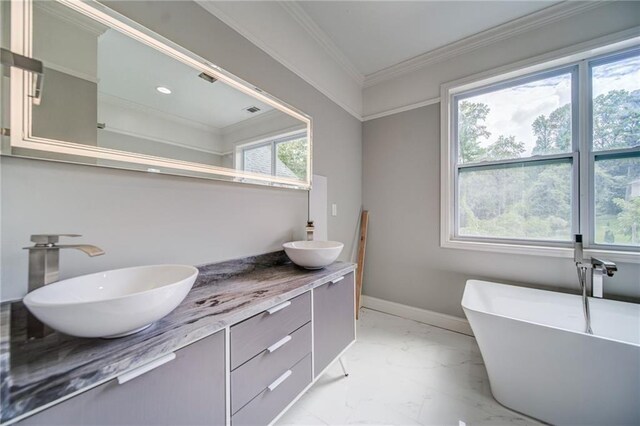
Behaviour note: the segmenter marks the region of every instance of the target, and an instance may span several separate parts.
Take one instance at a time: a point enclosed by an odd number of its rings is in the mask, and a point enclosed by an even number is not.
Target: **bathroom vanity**
[[[142,332],[118,339],[81,339],[54,333],[39,339],[26,339],[26,312],[20,303],[1,304],[2,323],[0,361],[2,400],[2,424],[17,423],[27,425],[57,424],[74,425],[100,424],[173,425],[185,424],[230,425],[266,425],[278,418],[355,340],[354,264],[337,262],[320,271],[306,271],[290,263],[282,251],[270,254],[199,267],[200,275],[188,296],[174,312]]]
[[[321,270],[309,271],[293,265],[282,251],[265,255],[202,266],[192,290],[175,310],[143,331],[114,340],[76,338],[56,332],[30,339],[27,330],[28,314],[22,302],[0,304],[0,423],[84,425],[93,424],[179,425],[184,424],[222,425],[269,424],[285,411],[355,339],[354,264],[336,262]],[[58,0],[46,2],[23,0],[2,3],[10,31],[11,49],[2,52],[12,58],[30,58],[29,66],[10,66],[10,130],[0,149],[3,156],[67,162],[148,173],[174,175],[309,190],[312,183],[312,118],[210,61],[128,18],[124,2],[103,2]],[[146,303],[134,304],[139,320]]]

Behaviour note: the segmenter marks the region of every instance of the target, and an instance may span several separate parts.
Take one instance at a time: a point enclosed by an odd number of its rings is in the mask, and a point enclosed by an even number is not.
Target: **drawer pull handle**
[[[331,281],[331,284],[335,284],[341,281],[346,277],[343,276],[341,277],[340,277]]]
[[[288,335],[283,338],[266,349],[269,353],[273,352],[284,345],[292,339],[291,335]]]
[[[281,384],[290,376],[291,376],[292,372],[291,370],[288,370],[278,378],[270,385],[268,387],[269,390],[272,391],[274,390]]]
[[[269,314],[273,314],[291,305],[291,301],[287,301],[283,303],[275,306],[267,310],[268,315]]]
[[[175,359],[176,357],[175,353],[171,353],[156,359],[135,369],[117,376],[118,384],[123,384],[150,371]]]

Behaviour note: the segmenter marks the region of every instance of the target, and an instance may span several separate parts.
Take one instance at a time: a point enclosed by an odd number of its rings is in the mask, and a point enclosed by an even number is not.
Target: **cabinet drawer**
[[[314,335],[314,360],[316,377],[355,339],[355,326],[354,273],[349,273],[343,277],[313,289],[314,317],[313,321]]]
[[[291,372],[286,379],[273,389],[268,388],[259,394],[245,406],[232,416],[232,426],[236,426],[249,425],[253,426],[260,425],[267,425],[312,381],[311,354],[309,354],[288,370],[284,370],[281,374]]]
[[[274,342],[270,347],[273,351],[266,350],[231,372],[231,412],[235,413],[245,405],[254,397],[265,389],[285,371],[300,360],[312,350],[312,343],[311,322],[302,327],[294,332],[283,336]]]
[[[81,425],[137,425],[169,426],[182,425],[223,425],[225,421],[225,346],[224,332],[219,332],[175,352],[176,358],[171,361],[120,385],[117,380],[113,380],[60,403],[21,421],[19,425],[58,425],[62,426]]]
[[[281,304],[274,306],[271,313],[267,310],[231,327],[230,337],[231,369],[233,370],[288,334],[296,330],[311,320],[311,310],[310,293],[308,292]]]

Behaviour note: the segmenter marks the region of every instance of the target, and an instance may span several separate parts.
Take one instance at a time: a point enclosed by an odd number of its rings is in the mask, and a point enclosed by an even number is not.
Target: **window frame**
[[[556,52],[468,77],[441,85],[441,247],[518,254],[567,257],[573,256],[573,243],[569,241],[499,238],[459,235],[458,224],[459,169],[479,169],[512,163],[524,163],[572,158],[572,234],[583,233],[587,255],[605,255],[612,260],[640,263],[640,247],[595,244],[595,202],[594,171],[596,158],[620,156],[635,156],[640,147],[611,151],[592,151],[592,122],[591,71],[592,67],[624,58],[640,51],[640,37],[632,37],[613,44],[610,39],[600,44],[595,43],[580,52]],[[566,153],[487,162],[459,163],[457,136],[457,106],[459,101],[472,96],[564,73],[572,69],[572,151]]]
[[[266,146],[270,146],[271,160],[271,176],[276,176],[276,167],[277,145],[283,143],[298,139],[307,135],[303,130],[276,136],[268,139],[239,146],[239,153],[241,170],[246,172],[245,165],[245,152],[260,148]]]
[[[586,145],[584,155],[588,158],[586,159],[588,174],[584,177],[588,190],[585,199],[586,207],[581,210],[588,210],[587,216],[584,220],[588,227],[589,231],[589,247],[602,250],[640,251],[632,246],[627,246],[600,244],[595,242],[596,216],[595,171],[596,160],[637,158],[640,154],[640,143],[634,147],[618,149],[597,151],[593,149],[593,94],[592,90],[593,86],[593,67],[621,60],[633,56],[640,55],[640,46],[637,47],[623,50],[595,57],[586,61],[586,80],[585,95],[587,99]]]
[[[578,69],[577,65],[570,65],[509,79],[496,84],[489,85],[475,90],[467,91],[453,97],[451,128],[450,132],[452,136],[454,169],[453,173],[454,189],[454,218],[454,239],[459,240],[493,242],[508,244],[535,245],[545,245],[561,247],[566,246],[571,241],[558,241],[548,240],[477,236],[467,236],[459,234],[459,190],[460,171],[465,170],[480,170],[497,169],[503,167],[514,167],[518,165],[541,163],[561,163],[568,160],[572,167],[571,202],[571,234],[575,234],[579,228],[579,210],[576,205],[579,194],[579,169],[578,165],[579,140],[577,131],[572,130],[572,139],[571,150],[565,153],[534,156],[504,160],[485,161],[470,163],[459,163],[458,125],[458,106],[460,101],[475,96],[525,84],[532,82],[567,74],[571,75],[571,99],[572,129],[576,129],[578,124],[579,107],[578,96]]]

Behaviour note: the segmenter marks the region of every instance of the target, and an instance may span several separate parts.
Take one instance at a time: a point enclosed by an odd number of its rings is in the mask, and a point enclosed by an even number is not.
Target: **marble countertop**
[[[192,289],[183,302],[170,314],[140,333],[114,340],[77,338],[54,332],[43,338],[26,339],[26,310],[21,302],[9,302],[0,304],[0,423],[8,424],[80,392],[109,381],[125,371],[135,368],[165,354],[172,352],[265,310],[270,307],[354,270],[355,264],[337,262],[321,270],[311,271],[302,269],[289,262],[283,251],[264,255],[200,266],[200,273]]]

